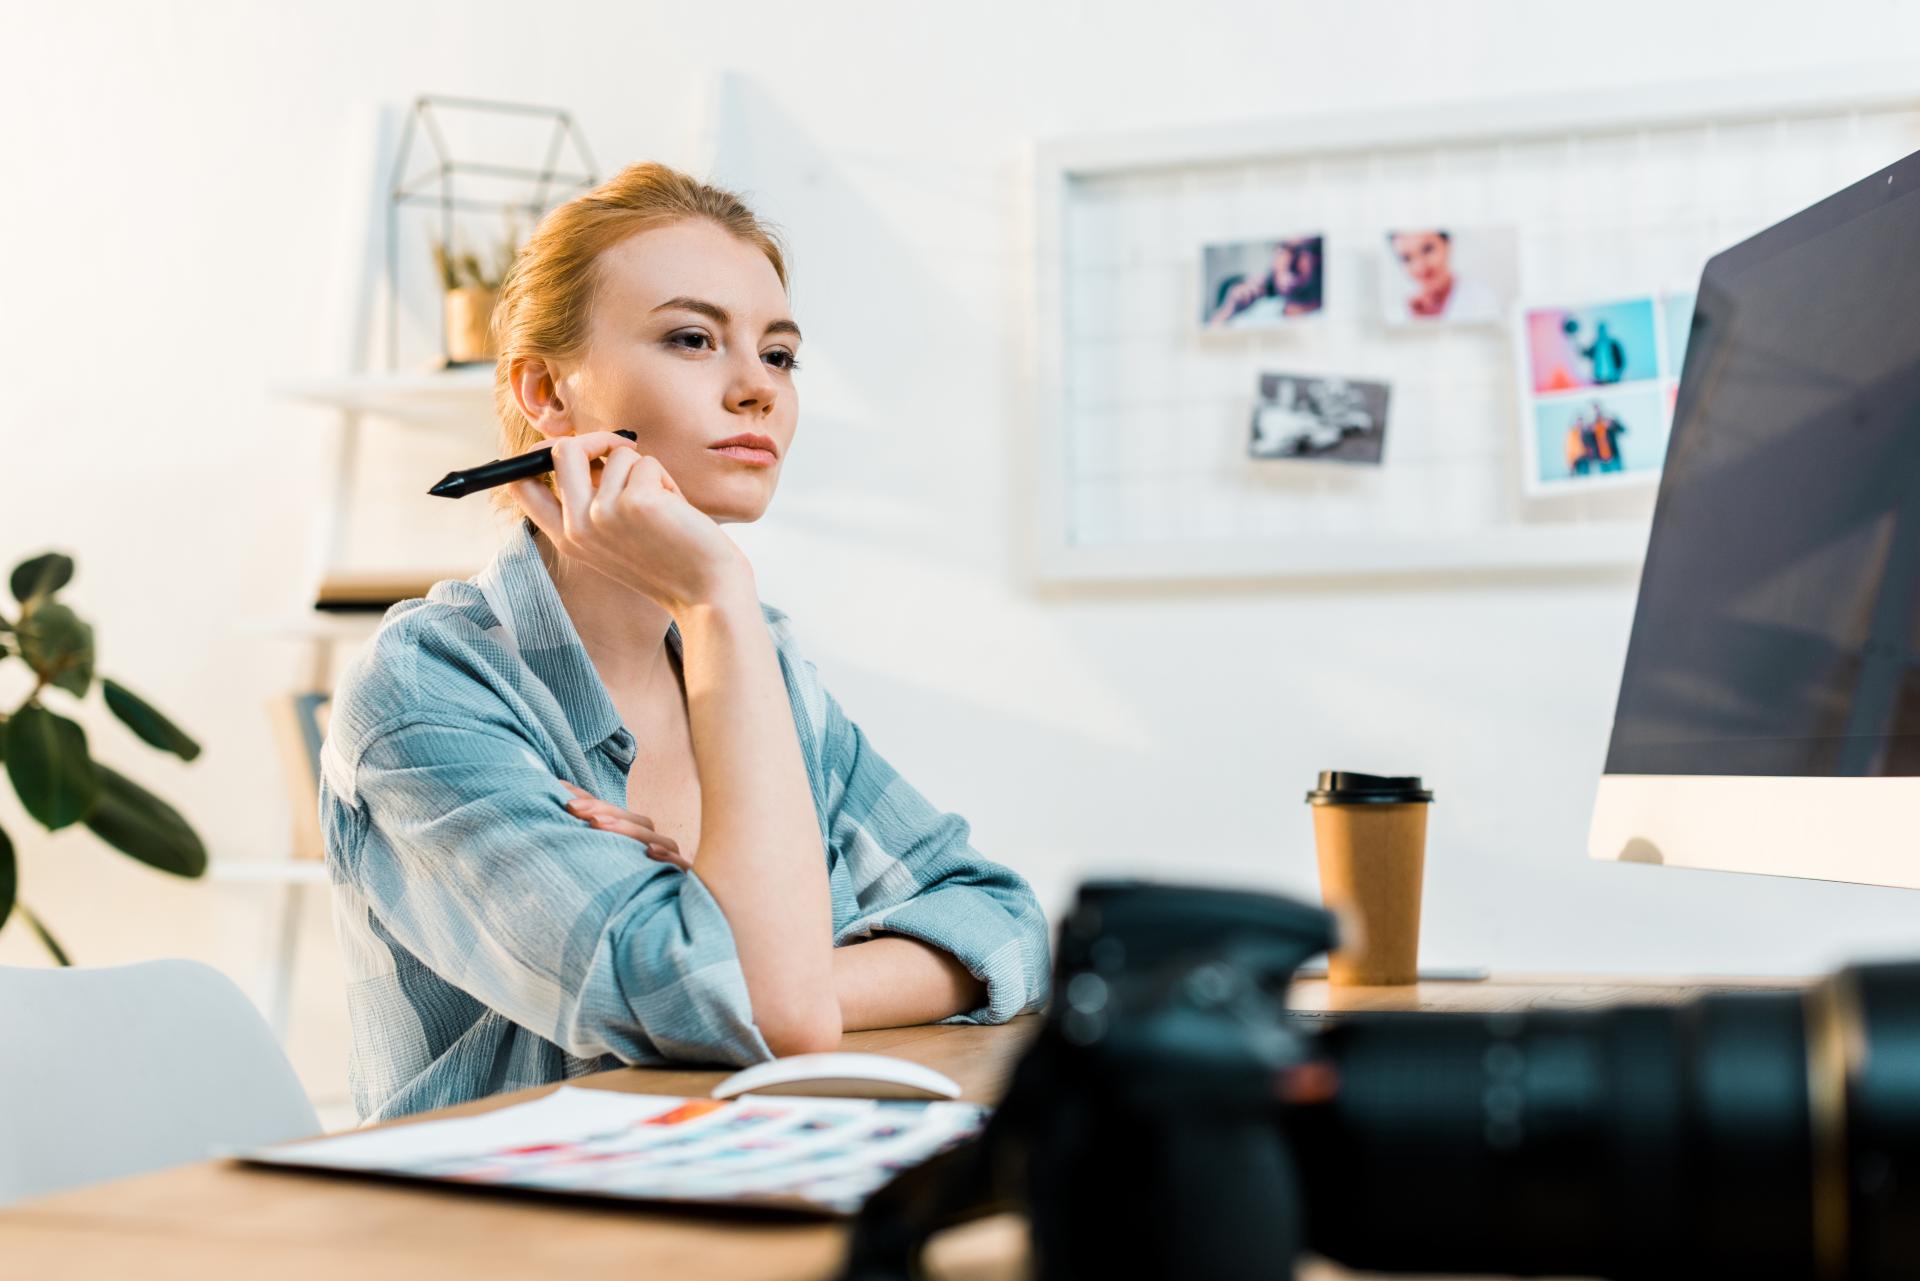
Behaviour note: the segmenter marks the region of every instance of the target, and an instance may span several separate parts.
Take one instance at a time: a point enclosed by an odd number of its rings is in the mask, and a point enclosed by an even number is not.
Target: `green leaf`
[[[69,967],[73,964],[67,953],[47,930],[37,916],[23,903],[18,903],[18,911],[37,935],[40,941],[59,965]]]
[[[94,803],[98,785],[82,727],[32,702],[13,714],[6,727],[6,766],[15,790],[28,812],[51,831],[64,827],[85,816]]]
[[[11,841],[4,830],[0,828],[0,928],[4,926],[12,910],[17,894],[18,879],[16,858]]]
[[[92,678],[94,658],[93,629],[64,604],[44,603],[23,619],[19,635],[21,655],[41,678],[77,696],[84,696]]]
[[[131,780],[106,767],[95,764],[99,799],[84,819],[88,828],[119,850],[159,870],[190,878],[205,874],[208,854],[199,835],[175,809]]]
[[[49,597],[71,581],[74,571],[74,563],[70,557],[60,553],[48,552],[21,562],[13,571],[10,582],[12,593],[17,601],[25,604],[38,598]]]
[[[159,749],[172,752],[185,761],[193,761],[201,752],[200,745],[165,716],[125,687],[110,678],[102,678],[102,687],[107,705],[114,714],[145,742]]]

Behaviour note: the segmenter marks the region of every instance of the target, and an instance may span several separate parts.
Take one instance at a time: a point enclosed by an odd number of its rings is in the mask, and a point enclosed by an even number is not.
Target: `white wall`
[[[577,112],[604,171],[639,158],[718,167],[791,235],[796,315],[809,333],[801,440],[770,520],[742,533],[768,598],[790,610],[834,691],[888,756],[937,802],[971,817],[979,848],[1024,870],[1055,908],[1085,873],[1121,869],[1312,890],[1306,787],[1321,766],[1419,771],[1435,786],[1427,956],[1509,969],[1784,972],[1873,951],[1920,951],[1920,898],[1895,890],[1587,863],[1581,849],[1634,602],[1631,581],[1349,584],[1034,595],[1012,573],[1030,375],[1022,146],[1037,137],[1527,94],[1628,95],[1647,84],[1741,74],[1761,81],[1914,52],[1920,8],[1870,0],[1829,4],[1811,24],[1799,4],[1615,2],[1594,22],[1568,6],[1528,4],[673,5],[656,3],[133,3],[38,6],[10,24],[17,55],[0,85],[8,190],[0,202],[6,407],[0,431],[0,560],[60,546],[81,564],[70,599],[100,627],[102,666],[177,715],[209,748],[191,767],[146,751],[94,706],[83,717],[102,755],[177,800],[225,857],[277,854],[288,820],[260,701],[296,677],[300,651],[245,624],[300,608],[332,418],[271,397],[272,383],[343,368],[359,300],[384,110],[429,91],[562,104]],[[252,983],[272,916],[263,890],[171,883],[73,833],[46,838],[0,790],[0,822],[23,848],[23,892],[86,962],[199,954]],[[337,1092],[345,1040],[322,900],[315,896],[295,1050],[317,1094]],[[424,527],[417,508],[364,512],[364,549],[419,563],[487,554],[483,526]],[[370,451],[369,468],[424,485],[447,467],[491,455],[489,423],[465,435],[396,432]],[[710,104],[720,74],[731,73],[734,127],[716,130]],[[18,923],[0,934],[0,963],[38,962]]]

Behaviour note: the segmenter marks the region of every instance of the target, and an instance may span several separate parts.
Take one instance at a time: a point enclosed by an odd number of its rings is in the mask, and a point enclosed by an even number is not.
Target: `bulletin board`
[[[1534,302],[1693,290],[1709,256],[1920,148],[1920,76],[1886,66],[1786,83],[1690,85],[1602,100],[1579,96],[1050,142],[1035,147],[1033,273],[1037,396],[1030,449],[1033,574],[1043,584],[1337,575],[1634,569],[1644,551],[1655,492],[1651,486],[1540,497],[1526,486],[1513,324],[1404,330],[1380,323],[1384,230],[1410,226],[1512,227],[1518,239],[1518,311]],[[1386,381],[1393,393],[1379,466],[1250,458],[1249,428],[1259,374],[1278,370]],[[1309,323],[1268,330],[1213,332],[1201,326],[1203,245],[1269,238],[1311,228],[1325,235],[1325,308]]]

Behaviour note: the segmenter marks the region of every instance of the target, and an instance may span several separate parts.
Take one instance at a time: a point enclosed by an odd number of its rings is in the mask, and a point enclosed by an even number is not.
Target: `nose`
[[[778,390],[777,385],[769,369],[756,351],[747,351],[738,373],[727,390],[727,407],[731,412],[764,417],[772,412]]]

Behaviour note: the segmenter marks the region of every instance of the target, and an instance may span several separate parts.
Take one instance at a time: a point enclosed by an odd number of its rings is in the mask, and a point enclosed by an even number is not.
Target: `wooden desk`
[[[226,1161],[208,1161],[32,1200],[0,1212],[0,1281],[134,1277],[147,1281],[269,1276],[279,1281],[416,1281],[445,1276],[463,1281],[619,1278],[828,1279],[838,1267],[844,1234],[842,1225],[522,1199],[248,1168]],[[1538,977],[1341,993],[1313,980],[1297,985],[1295,1005],[1306,1010],[1331,1008],[1491,1010],[1589,1007],[1621,1001],[1678,1001],[1705,990],[1696,983]],[[995,1102],[1039,1019],[1030,1015],[1004,1027],[939,1026],[851,1034],[844,1048],[894,1054],[932,1065],[960,1082],[968,1100]],[[1024,1242],[1020,1223],[1005,1217],[954,1233],[935,1256],[939,1276],[970,1281],[1020,1277]],[[721,1072],[626,1069],[585,1078],[575,1085],[630,1092],[699,1095],[709,1092]],[[548,1087],[479,1101],[429,1115],[465,1115],[540,1096]],[[1308,1281],[1337,1281],[1354,1275],[1321,1262],[1301,1269]],[[1757,984],[1793,986],[1792,980],[1753,980]],[[1715,989],[1743,982],[1713,979]]]

